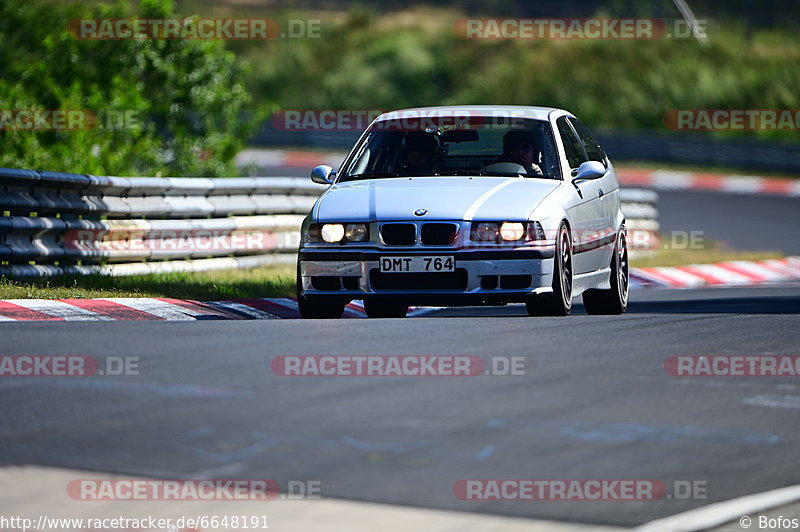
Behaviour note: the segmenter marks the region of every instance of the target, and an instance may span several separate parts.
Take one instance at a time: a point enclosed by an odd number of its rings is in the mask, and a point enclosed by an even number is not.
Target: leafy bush
[[[722,20],[710,27],[707,47],[694,40],[520,40],[514,41],[462,40],[455,36],[452,24],[465,15],[456,11],[418,8],[408,11],[378,15],[355,9],[338,22],[327,22],[322,39],[271,42],[264,46],[243,46],[240,53],[255,66],[250,81],[254,94],[267,94],[285,108],[397,108],[424,105],[471,104],[512,104],[552,106],[569,109],[592,125],[614,129],[666,129],[663,116],[673,108],[800,109],[800,44],[791,33],[761,29],[748,39],[745,26]],[[797,139],[797,131],[760,132],[758,136]],[[295,12],[291,16],[313,18],[320,14]]]
[[[218,41],[188,40],[78,40],[67,31],[69,20],[88,18],[161,18],[174,16],[171,0],[141,0],[137,11],[124,1],[117,5],[68,3],[57,0],[27,0],[20,2],[0,2],[0,109],[88,109],[102,118],[116,112],[135,118],[122,129],[91,128],[79,131],[0,131],[0,166],[100,174],[135,175],[218,176],[236,173],[231,161],[255,126],[265,117],[269,102],[263,101],[254,108],[245,85],[246,68]]]

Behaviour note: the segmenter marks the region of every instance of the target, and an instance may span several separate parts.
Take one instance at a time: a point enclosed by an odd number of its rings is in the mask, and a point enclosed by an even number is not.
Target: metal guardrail
[[[83,274],[123,275],[156,272],[187,271],[253,266],[291,260],[297,245],[298,229],[303,218],[325,187],[300,178],[125,178],[11,169],[0,170],[0,274],[14,277]]]
[[[621,188],[620,193],[621,207],[626,220],[626,226],[628,230],[628,248],[632,257],[642,256],[651,253],[661,245],[660,230],[657,207],[658,199],[658,194],[651,190]]]
[[[0,168],[0,275],[19,277],[96,274],[117,275],[237,268],[292,262],[299,242],[299,228],[303,218],[325,187],[303,178],[193,178],[111,177]],[[628,219],[629,241],[633,250],[649,249],[657,239],[657,194],[644,190],[622,190],[623,209]]]

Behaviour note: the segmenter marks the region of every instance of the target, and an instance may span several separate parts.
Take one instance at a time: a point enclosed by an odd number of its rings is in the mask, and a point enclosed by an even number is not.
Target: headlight
[[[324,241],[330,243],[335,243],[341,241],[345,234],[345,230],[343,224],[324,224],[321,229],[321,236]]]
[[[492,222],[481,222],[474,225],[473,232],[473,240],[485,242],[493,242],[497,241],[499,231],[498,226],[499,224]]]
[[[491,242],[495,243],[508,242],[527,242],[545,240],[544,230],[539,222],[514,222],[507,221],[503,222],[476,222],[472,224],[471,233],[471,240],[478,242]]]
[[[348,224],[345,226],[344,233],[345,238],[349,241],[357,242],[361,242],[367,240],[368,236],[368,232],[366,224],[360,223],[354,223],[352,224]]]
[[[336,223],[323,224],[317,223],[311,223],[305,233],[303,241],[306,243],[331,243],[364,242],[369,240],[369,229],[368,224],[364,223],[346,223],[348,224]]]
[[[526,234],[525,224],[517,222],[504,222],[500,228],[500,232],[501,238],[505,241],[517,241],[522,239]]]

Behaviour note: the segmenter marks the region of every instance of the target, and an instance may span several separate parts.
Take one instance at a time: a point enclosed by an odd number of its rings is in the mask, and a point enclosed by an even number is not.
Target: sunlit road
[[[18,322],[1,324],[1,354],[140,355],[140,376],[47,379],[1,378],[0,443],[5,464],[35,464],[160,477],[320,479],[323,496],[597,523],[632,525],[711,502],[800,482],[800,473],[794,466],[800,435],[796,378],[677,378],[667,375],[662,364],[671,355],[796,355],[800,325],[800,286],[771,288],[635,291],[629,313],[621,317],[587,317],[578,305],[575,315],[564,319],[527,318],[522,307],[456,309],[407,320],[136,322]],[[452,495],[455,481],[468,478],[617,479],[662,479],[671,490],[673,480],[705,481],[707,500],[638,502],[465,502]],[[269,362],[278,355],[459,354],[524,357],[526,372],[522,376],[434,377],[281,377],[272,373]]]

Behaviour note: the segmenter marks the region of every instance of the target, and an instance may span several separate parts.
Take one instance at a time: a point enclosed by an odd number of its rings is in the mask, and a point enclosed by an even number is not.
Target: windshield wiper
[[[475,170],[463,169],[448,169],[446,170],[438,171],[433,175],[444,176],[476,176],[481,174]]]
[[[541,179],[559,179],[552,176],[546,175],[542,175],[534,173],[523,173],[497,172],[481,170],[479,175],[489,176],[512,177],[538,178]]]
[[[458,169],[451,169],[438,172],[434,175],[449,176],[488,176],[511,177],[523,177],[546,178],[551,179],[553,177],[536,174],[505,172],[499,172],[484,170]]]
[[[395,173],[385,172],[370,172],[366,173],[355,174],[346,176],[341,180],[345,181],[362,179],[381,178],[395,177],[399,177],[399,175]]]
[[[526,177],[531,175],[526,173],[520,172],[499,172],[493,171],[481,170],[478,175],[487,176],[491,176],[514,177]]]

